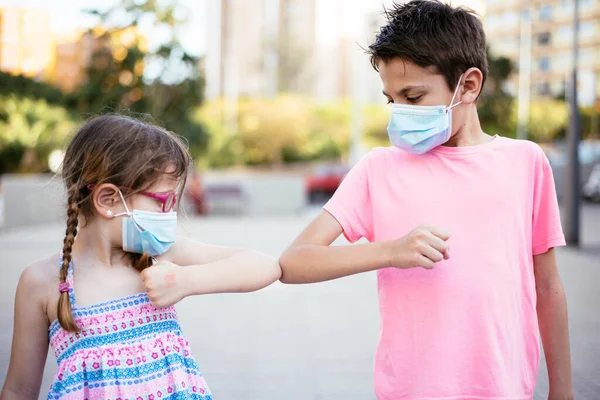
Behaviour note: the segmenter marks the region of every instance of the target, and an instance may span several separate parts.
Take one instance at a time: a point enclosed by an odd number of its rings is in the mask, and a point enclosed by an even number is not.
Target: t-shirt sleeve
[[[533,255],[543,254],[552,248],[566,244],[561,224],[559,208],[552,169],[546,156],[541,149],[539,149],[541,161],[537,163],[535,178],[533,212],[532,241],[532,249]]]
[[[343,233],[347,240],[353,243],[364,237],[369,241],[373,241],[373,227],[371,195],[369,189],[369,168],[370,160],[373,156],[374,149],[359,161],[351,170],[343,180],[341,184],[329,202],[324,206],[324,210],[328,212],[339,222],[343,229]]]

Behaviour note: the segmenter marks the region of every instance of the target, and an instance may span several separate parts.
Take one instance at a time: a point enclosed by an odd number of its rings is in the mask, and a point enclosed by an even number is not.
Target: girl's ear
[[[109,219],[113,218],[116,213],[114,209],[116,207],[122,208],[122,202],[119,194],[119,190],[114,184],[103,184],[93,188],[92,200],[95,211],[98,215]]]

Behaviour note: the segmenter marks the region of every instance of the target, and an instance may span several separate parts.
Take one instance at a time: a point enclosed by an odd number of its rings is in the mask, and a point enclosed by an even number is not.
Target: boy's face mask
[[[122,227],[123,250],[127,252],[142,254],[146,252],[151,256],[155,256],[163,254],[168,250],[175,241],[177,233],[177,213],[173,211],[164,213],[160,212],[153,212],[137,210],[130,211],[121,192],[119,191],[120,196],[127,211],[123,213],[115,215],[115,217],[126,216],[123,220]]]
[[[452,134],[452,109],[462,103],[460,100],[457,104],[453,104],[459,89],[463,74],[461,75],[449,106],[427,106],[392,104],[392,114],[387,129],[390,140],[393,145],[408,152],[415,154],[423,154],[434,148],[447,142],[450,138]]]

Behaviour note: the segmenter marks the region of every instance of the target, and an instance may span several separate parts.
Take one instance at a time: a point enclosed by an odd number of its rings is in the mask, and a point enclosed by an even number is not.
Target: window
[[[550,94],[550,86],[549,82],[545,81],[542,82],[537,82],[536,81],[534,91],[535,89],[536,94],[541,95],[546,95]]]
[[[538,62],[538,66],[539,70],[545,72],[550,70],[550,59],[547,57],[541,57]]]
[[[571,53],[567,51],[564,51],[559,53],[554,57],[553,64],[553,69],[560,71],[565,72],[571,69],[572,61],[572,53]]]
[[[564,93],[566,89],[565,82],[560,80],[555,80],[552,85],[551,89],[554,96],[559,96]]]
[[[547,4],[545,4],[540,6],[539,11],[539,19],[542,21],[548,21],[552,19],[552,9],[551,5]]]
[[[519,14],[516,12],[505,12],[502,16],[502,25],[506,27],[510,27],[515,26],[519,24]]]
[[[595,2],[597,0],[579,0],[579,4],[580,10],[589,10],[594,8]]]
[[[495,55],[500,55],[504,56],[513,57],[518,56],[519,52],[519,42],[518,38],[516,39],[508,39],[500,41],[492,46],[492,50]]]
[[[573,10],[573,4],[571,0],[564,0],[560,2],[560,3],[557,7],[560,12],[574,11]]]
[[[490,15],[487,18],[486,24],[489,29],[492,30],[496,29],[500,24],[500,18],[498,15],[494,14]]]
[[[579,27],[579,34],[581,38],[589,38],[593,36],[594,36],[595,27],[593,22],[587,21],[588,22],[583,22]]]
[[[572,27],[569,25],[563,25],[558,28],[557,33],[557,40],[560,42],[567,42],[570,40],[572,40],[573,36]]]
[[[538,35],[538,44],[541,45],[549,45],[551,40],[551,36],[550,32],[544,32]]]
[[[579,63],[582,67],[587,68],[591,67],[594,63],[594,55],[592,50],[590,49],[585,49],[580,51],[579,56]]]

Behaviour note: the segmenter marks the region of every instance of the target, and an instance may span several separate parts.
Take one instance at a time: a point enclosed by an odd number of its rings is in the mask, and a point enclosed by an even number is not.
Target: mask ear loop
[[[145,229],[133,218],[133,214],[128,207],[123,195],[121,191],[119,189],[119,194],[121,198],[126,209],[126,212],[120,213],[115,215],[114,217],[118,217],[126,215],[130,217],[141,231],[145,231]]]
[[[119,194],[121,198],[126,209],[126,212],[121,213],[114,215],[114,217],[118,217],[126,215],[128,216],[132,216],[132,212],[129,209],[123,195],[121,191],[119,189]]]
[[[457,94],[460,87],[461,81],[464,74],[461,74],[459,78],[459,80],[455,89],[455,91],[451,100],[450,106],[447,108],[446,112],[450,111],[451,110],[455,107],[463,103],[462,102],[462,101],[457,102],[459,103],[453,104]]]

